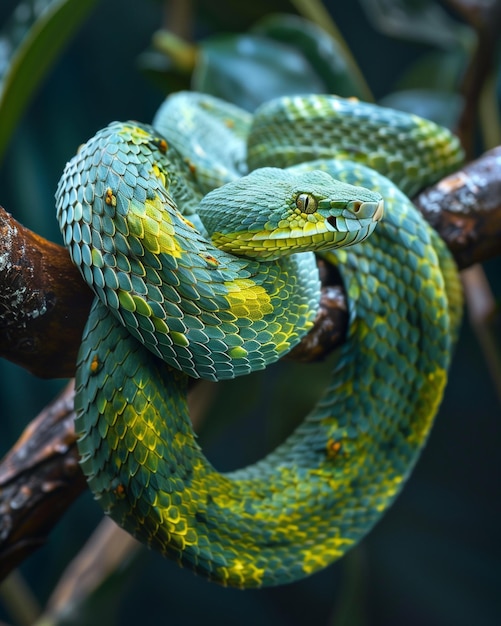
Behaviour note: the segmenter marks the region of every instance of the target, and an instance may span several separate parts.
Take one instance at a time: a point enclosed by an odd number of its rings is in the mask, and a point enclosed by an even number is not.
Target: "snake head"
[[[321,251],[351,245],[362,241],[371,234],[383,215],[383,198],[378,192],[340,182],[325,172],[318,170],[297,173],[293,171],[274,168],[261,168],[244,177],[217,189],[207,195],[201,203],[200,216],[217,247],[234,254],[271,260],[294,252]]]
[[[313,191],[299,193],[296,197],[294,214],[299,216],[303,220],[325,225],[326,231],[339,232],[355,232],[362,231],[365,227],[377,223],[384,215],[384,202],[380,194],[362,187],[350,185],[334,179],[326,172],[313,170],[302,174],[301,184],[308,187]],[[348,245],[355,242],[340,242],[340,244],[327,247],[337,247],[341,245]]]

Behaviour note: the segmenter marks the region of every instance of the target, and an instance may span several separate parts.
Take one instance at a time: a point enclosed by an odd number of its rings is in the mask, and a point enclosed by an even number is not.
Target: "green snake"
[[[77,365],[75,405],[82,467],[94,496],[113,519],[142,542],[210,579],[229,586],[252,587],[282,584],[305,577],[338,559],[367,533],[399,493],[426,440],[442,397],[461,314],[461,292],[454,262],[439,236],[427,225],[406,195],[456,169],[463,158],[457,139],[446,130],[417,117],[357,101],[318,95],[286,97],[263,104],[252,116],[231,105],[201,94],[181,93],[168,97],[151,125],[114,122],[91,138],[67,165],[56,192],[58,218],[66,246],[96,296],[84,334]],[[339,350],[328,388],[312,411],[281,446],[252,466],[225,474],[217,472],[203,455],[192,429],[185,400],[189,376],[219,380],[261,369],[290,350],[312,326],[318,309],[319,283],[313,250],[338,266],[347,293],[350,318],[347,341]]]

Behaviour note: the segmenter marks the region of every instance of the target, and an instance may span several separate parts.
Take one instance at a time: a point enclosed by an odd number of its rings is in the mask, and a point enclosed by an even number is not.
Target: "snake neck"
[[[252,119],[251,115],[238,107],[206,94],[195,94],[191,92],[179,92],[168,96],[157,112],[151,125],[171,142],[195,171],[197,187],[204,193],[234,180],[247,173],[245,141],[249,131]]]

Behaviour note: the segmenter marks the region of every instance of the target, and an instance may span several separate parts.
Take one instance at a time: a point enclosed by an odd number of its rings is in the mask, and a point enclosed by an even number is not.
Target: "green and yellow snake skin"
[[[406,196],[457,168],[463,158],[457,140],[446,130],[414,116],[332,96],[285,97],[262,105],[253,116],[207,95],[182,93],[169,96],[151,125],[113,123],[90,139],[67,165],[57,191],[57,210],[62,233],[73,259],[97,295],[85,330],[77,368],[76,410],[82,468],[98,502],[115,521],[147,545],[218,583],[239,587],[285,584],[309,575],[339,558],[365,535],[397,496],[420,454],[441,401],[461,313],[461,293],[455,264],[438,235],[427,225]],[[350,322],[347,341],[340,349],[329,387],[301,425],[281,446],[255,465],[226,474],[218,473],[203,455],[192,430],[186,405],[187,376],[217,380],[245,374],[277,360],[300,340],[313,323],[318,308],[319,282],[312,249],[339,267],[348,297]]]

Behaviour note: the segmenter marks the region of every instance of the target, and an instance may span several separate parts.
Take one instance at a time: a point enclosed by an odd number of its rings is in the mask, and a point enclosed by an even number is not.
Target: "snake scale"
[[[424,221],[407,197],[458,167],[463,157],[457,140],[448,131],[417,117],[349,99],[317,95],[291,96],[265,103],[252,115],[212,97],[191,93],[171,94],[150,125],[114,122],[91,138],[67,165],[56,193],[58,220],[71,256],[97,295],[85,330],[77,366],[76,405],[81,464],[95,498],[116,522],[144,543],[214,581],[235,587],[255,587],[292,582],[327,566],[357,543],[371,528],[399,493],[425,442],[442,397],[461,314],[461,293],[455,264],[438,236]],[[311,327],[318,309],[319,283],[313,250],[338,266],[349,298],[349,337],[338,353],[329,386],[312,411],[281,446],[252,466],[225,474],[217,472],[203,455],[190,425],[186,399],[188,376],[217,380],[238,376],[266,366],[290,350]]]

